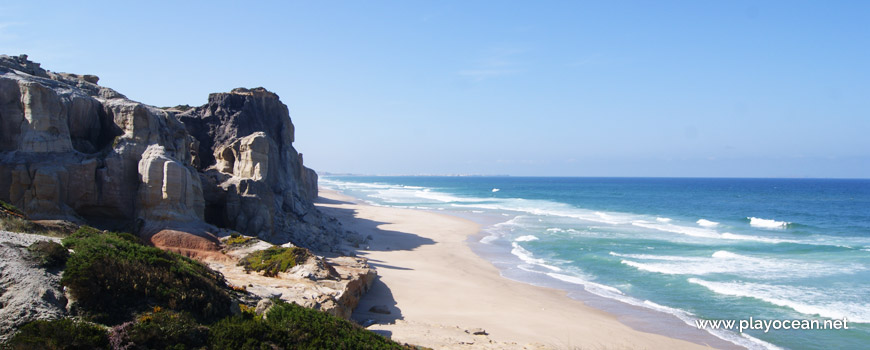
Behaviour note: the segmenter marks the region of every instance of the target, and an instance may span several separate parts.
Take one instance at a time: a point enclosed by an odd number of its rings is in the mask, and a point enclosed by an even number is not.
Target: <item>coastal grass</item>
[[[311,255],[306,249],[297,247],[284,247],[274,246],[263,250],[256,251],[248,255],[239,261],[239,265],[244,267],[246,271],[252,271],[263,272],[263,276],[272,277],[276,276],[280,272],[285,272],[291,268],[304,261]]]
[[[202,322],[214,321],[229,314],[231,300],[223,276],[196,261],[177,254],[141,244],[136,236],[124,233],[103,232],[88,227],[84,227],[62,241],[64,246],[74,251],[69,258],[61,282],[69,291],[83,313],[93,320],[110,324],[116,324],[128,319],[132,314],[146,310],[153,304],[173,310],[188,312]]]
[[[5,205],[3,209],[0,213],[0,230],[12,232],[33,233],[41,230],[41,226],[28,220],[22,215],[15,212],[6,210]]]
[[[25,213],[13,205],[0,200],[0,230],[19,233],[25,233],[36,234],[55,237],[63,237],[67,235],[75,225],[69,222],[61,221],[50,222],[46,224],[34,222],[28,219]]]
[[[58,350],[89,349],[109,349],[110,344],[106,330],[98,325],[82,321],[66,318],[47,321],[39,320],[26,324],[10,339],[6,345],[10,350],[28,350],[35,349]]]

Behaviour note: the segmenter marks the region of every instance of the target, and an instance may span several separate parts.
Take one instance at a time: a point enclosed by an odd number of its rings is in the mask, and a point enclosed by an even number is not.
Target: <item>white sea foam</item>
[[[808,315],[814,315],[834,319],[846,318],[849,322],[860,323],[870,323],[870,306],[865,300],[861,300],[870,290],[854,291],[834,289],[822,290],[806,287],[776,285],[744,282],[716,282],[703,280],[696,278],[688,278],[689,283],[700,285],[718,294],[742,297],[755,298],[776,305],[790,308],[798,312]]]
[[[717,239],[722,238],[720,234],[714,230],[703,228],[690,227],[666,223],[654,223],[642,220],[635,221],[632,221],[631,224],[638,227],[668,232],[678,233],[694,237]]]
[[[608,255],[619,257],[635,259],[648,260],[680,261],[702,262],[706,260],[706,257],[694,257],[672,256],[655,255],[647,254],[622,254],[610,251]]]
[[[565,230],[560,228],[548,228],[547,227],[546,232],[556,233],[565,232]]]
[[[717,222],[711,221],[704,219],[700,219],[695,222],[700,226],[705,227],[715,227],[719,225],[719,223]]]
[[[630,223],[634,216],[620,213],[609,213],[592,211],[578,208],[566,204],[543,200],[526,200],[517,198],[497,199],[495,201],[491,198],[484,201],[464,201],[472,203],[451,203],[451,206],[463,208],[477,208],[493,210],[519,212],[542,216],[552,216],[572,218],[583,221],[613,225],[625,224]]]
[[[493,194],[494,192],[498,192],[501,190],[498,188],[493,188],[492,190]]]
[[[645,254],[622,254],[611,252],[613,256],[622,257],[621,263],[643,271],[673,275],[699,275],[722,274],[737,275],[757,279],[802,278],[825,276],[839,274],[852,274],[866,269],[861,264],[841,264],[806,262],[797,260],[755,257],[738,254],[727,251],[721,250],[715,252],[709,257],[662,256]],[[645,263],[635,260],[647,260]]]
[[[463,197],[453,195],[433,190],[433,189],[419,186],[401,185],[394,185],[378,183],[368,183],[346,182],[335,180],[321,179],[321,184],[325,185],[330,188],[344,190],[360,191],[371,197],[379,199],[386,203],[443,203],[466,202],[480,202],[490,200],[485,198]]]
[[[726,232],[720,233],[711,228],[703,228],[684,226],[667,223],[657,223],[641,220],[637,220],[630,223],[634,226],[661,231],[677,233],[693,237],[715,239],[738,240],[751,241],[769,243],[785,243],[808,244],[818,244],[816,243],[783,239],[763,237],[750,235],[743,235]]]
[[[586,278],[556,273],[544,273],[548,276],[566,282],[574,284],[582,285],[587,292],[606,298],[616,300],[623,303],[640,307],[672,315],[684,322],[687,326],[695,327],[697,318],[691,313],[687,311],[658,304],[648,300],[641,300],[625,295],[623,292],[616,288],[591,281],[591,278]],[[733,332],[715,329],[704,329],[710,334],[724,340],[752,350],[783,350],[774,345],[752,337],[743,337]],[[536,271],[526,270],[527,271],[541,273]]]
[[[533,235],[525,235],[523,236],[517,237],[514,241],[518,242],[522,242],[533,241],[539,240],[539,238]]]
[[[439,192],[428,190],[430,191],[420,191],[418,190],[413,192],[414,196],[421,198],[434,200],[445,203],[462,202],[481,202],[488,200],[483,198],[463,197],[459,197]]]
[[[556,273],[545,273],[550,277],[566,282],[574,284],[583,285],[586,290],[591,292],[594,290],[604,291],[620,295],[625,295],[619,289],[609,286],[593,282],[579,277]],[[593,292],[593,294],[601,295],[601,294]]]
[[[757,258],[753,258],[726,251],[722,250],[723,251],[717,251],[712,254],[713,259],[714,258],[727,259],[733,259],[754,260],[752,259],[761,260]]]
[[[479,242],[485,244],[490,244],[499,238],[499,236],[498,235],[490,234],[492,235],[488,235],[482,238]]]
[[[667,223],[672,221],[672,219],[663,217],[658,217],[657,216],[656,221],[660,222]]]
[[[543,267],[553,271],[559,272],[563,270],[555,266],[550,265],[543,259],[535,258],[532,253],[525,249],[516,242],[512,242],[512,248],[511,253],[519,258],[526,263],[535,265]]]
[[[785,229],[790,223],[788,222],[772,220],[773,219],[765,219],[753,217],[747,217],[750,221],[750,226],[755,227],[769,229]]]
[[[737,344],[742,345],[748,349],[753,349],[757,348],[771,350],[785,350],[785,349],[772,344],[751,336],[746,333],[740,333],[739,335],[744,338],[750,342],[749,344],[745,344],[737,342]],[[751,346],[755,344],[757,346]]]
[[[726,232],[721,234],[722,239],[754,241],[777,244],[778,243],[784,243],[807,244],[814,244],[814,243],[783,239],[763,237],[758,236],[746,235],[742,235]]]

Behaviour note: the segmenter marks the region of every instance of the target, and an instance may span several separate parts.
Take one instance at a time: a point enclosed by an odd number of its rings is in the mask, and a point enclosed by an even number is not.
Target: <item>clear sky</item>
[[[152,105],[205,104],[208,93],[260,85],[279,94],[289,109],[297,131],[295,146],[314,170],[374,174],[493,174],[579,176],[870,177],[870,1],[425,1],[185,2],[116,1],[0,2],[0,54],[26,53],[49,70],[99,75],[102,83],[132,98]]]

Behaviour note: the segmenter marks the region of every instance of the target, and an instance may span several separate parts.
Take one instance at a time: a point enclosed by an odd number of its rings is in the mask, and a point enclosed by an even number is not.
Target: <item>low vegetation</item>
[[[6,345],[12,350],[28,350],[35,349],[58,350],[89,349],[109,349],[109,342],[106,330],[100,326],[87,322],[70,319],[60,319],[48,321],[40,320],[29,323],[21,328],[17,334],[11,338]]]
[[[138,316],[133,320],[108,329],[86,322],[67,319],[48,321],[36,321],[24,326],[7,345],[13,350],[26,349],[192,349],[240,350],[279,349],[422,349],[414,346],[399,344],[341,318],[319,311],[277,300],[275,305],[264,315],[259,315],[248,309],[240,315],[227,317],[209,326],[202,325],[186,313],[157,308]]]
[[[182,112],[195,108],[187,104],[183,104],[185,105],[177,105],[173,107],[160,107],[161,109],[166,110],[172,109],[182,111]]]
[[[253,271],[262,272],[264,276],[271,277],[277,276],[278,272],[285,272],[299,263],[303,262],[311,255],[306,249],[297,247],[284,247],[274,246],[269,248],[251,253],[239,261],[239,265],[244,267],[246,271]]]
[[[109,340],[113,349],[195,349],[202,348],[207,345],[208,335],[208,328],[197,323],[192,317],[185,313],[181,313],[156,307],[153,311],[143,314],[135,320],[113,327],[110,333]]]
[[[205,322],[218,319],[228,314],[231,299],[222,275],[191,259],[153,247],[142,245],[135,236],[123,233],[105,233],[88,227],[84,227],[63,241],[64,246],[75,250],[69,258],[61,282],[67,288],[84,313],[94,320],[111,324],[120,323],[134,313],[143,311],[155,304],[172,310],[189,312],[199,320]]]
[[[213,325],[209,337],[209,344],[211,349],[304,349],[416,349],[413,347],[401,345],[343,319],[318,311],[281,301],[277,302],[264,317],[249,313],[227,318]]]
[[[70,255],[67,249],[58,243],[51,241],[36,241],[27,248],[33,258],[40,266],[48,268],[54,268],[64,265]]]
[[[0,348],[17,350],[30,349],[68,350],[79,349],[203,349],[253,350],[266,349],[419,349],[406,345],[401,345],[341,318],[278,300],[265,315],[256,314],[252,306],[240,305],[240,314],[229,315],[234,293],[243,293],[244,287],[234,292],[220,274],[200,263],[177,254],[144,245],[135,235],[103,231],[87,226],[83,226],[63,239],[63,246],[54,242],[38,242],[29,247],[30,254],[44,266],[65,267],[61,281],[76,302],[72,312],[77,318],[33,321],[21,327],[15,335]],[[273,275],[285,271],[310,256],[310,252],[301,248],[272,247],[252,254],[243,260],[247,269]]]
[[[254,242],[254,238],[252,237],[243,236],[238,233],[232,233],[229,238],[226,239],[224,243],[229,246],[234,247],[243,246]]]
[[[12,232],[37,234],[49,236],[60,237],[66,236],[72,231],[71,227],[77,226],[69,222],[57,221],[45,224],[42,224],[28,220],[25,213],[13,205],[0,200],[0,230]]]
[[[38,231],[39,225],[32,222],[26,219],[24,213],[16,207],[0,200],[0,230],[3,230],[13,232],[23,232],[28,233]]]
[[[0,201],[0,211],[23,218],[24,217],[24,213],[16,207],[14,205],[7,203],[3,201]]]

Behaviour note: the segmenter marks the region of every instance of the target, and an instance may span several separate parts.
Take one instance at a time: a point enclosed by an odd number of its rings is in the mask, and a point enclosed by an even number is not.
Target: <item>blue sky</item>
[[[101,84],[152,105],[204,104],[209,93],[259,85],[278,93],[289,108],[297,131],[295,147],[305,155],[306,164],[319,171],[377,174],[451,174],[460,173],[571,176],[840,177],[870,177],[870,2],[864,1],[524,1],[415,1],[199,2],[57,2],[23,1],[0,3],[0,53],[26,53],[49,70],[97,74]]]

